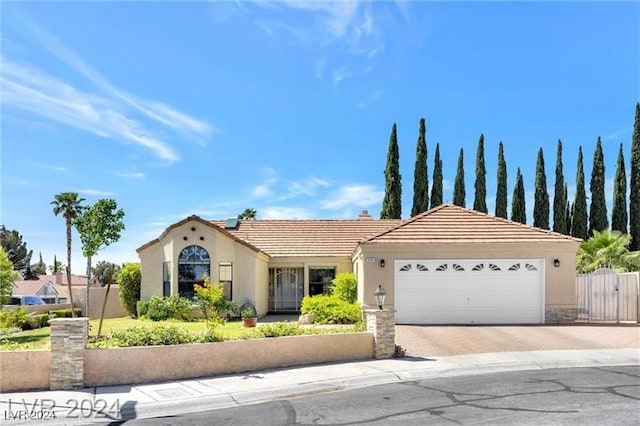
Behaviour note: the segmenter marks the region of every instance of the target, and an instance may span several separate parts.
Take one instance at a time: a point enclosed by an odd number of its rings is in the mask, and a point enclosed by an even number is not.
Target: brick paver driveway
[[[556,326],[420,326],[396,325],[396,343],[406,349],[409,356],[443,356],[478,353],[520,351],[578,349],[615,349],[638,348],[640,358],[640,328],[636,325],[578,325]]]

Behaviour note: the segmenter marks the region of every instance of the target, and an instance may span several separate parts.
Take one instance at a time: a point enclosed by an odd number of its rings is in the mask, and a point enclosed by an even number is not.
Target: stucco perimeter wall
[[[340,334],[282,337],[275,339],[256,339],[205,344],[105,349],[93,349],[85,351],[85,386],[128,384],[201,377],[307,364],[368,359],[373,358],[374,350],[373,333],[348,333]]]
[[[0,352],[0,392],[11,392],[44,389],[49,389],[50,378],[51,352],[47,350],[31,351],[4,351]]]
[[[555,241],[551,242],[498,244],[494,243],[451,243],[418,245],[404,244],[383,244],[369,243],[361,245],[355,254],[354,259],[361,261],[364,277],[359,277],[364,283],[362,291],[359,295],[360,302],[366,305],[375,306],[373,293],[377,284],[382,284],[387,292],[386,305],[394,306],[394,268],[395,260],[418,259],[527,259],[545,259],[545,298],[546,322],[566,322],[576,311],[576,254],[579,243],[572,241]],[[380,268],[378,259],[385,259],[386,267]],[[363,262],[368,257],[375,258],[376,262]],[[561,262],[559,267],[554,267],[554,258]]]

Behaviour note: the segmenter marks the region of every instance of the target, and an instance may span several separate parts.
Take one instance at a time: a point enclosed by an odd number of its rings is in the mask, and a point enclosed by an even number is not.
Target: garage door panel
[[[542,323],[544,299],[544,261],[539,259],[501,260],[418,260],[396,261],[395,288],[396,322],[411,324],[471,324]]]

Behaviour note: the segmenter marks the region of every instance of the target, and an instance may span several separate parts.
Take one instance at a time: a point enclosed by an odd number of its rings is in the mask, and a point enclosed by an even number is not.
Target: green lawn
[[[26,331],[7,336],[0,337],[0,350],[50,349],[50,327],[46,327],[38,329]],[[185,329],[193,333],[199,333],[207,329],[204,321],[191,322],[169,321],[163,321],[155,322],[148,320],[140,320],[127,317],[121,318],[115,318],[105,319],[103,323],[102,330],[102,335],[108,335],[113,331],[121,331],[134,326],[152,327],[159,324],[166,325],[174,325]],[[241,335],[244,329],[241,321],[230,321],[218,327],[218,329],[227,339],[232,339]],[[89,322],[90,328],[89,336],[96,336],[99,324],[99,320],[92,320]]]

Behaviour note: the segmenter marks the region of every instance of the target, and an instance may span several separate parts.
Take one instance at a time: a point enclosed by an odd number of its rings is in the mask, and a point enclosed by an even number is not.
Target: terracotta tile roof
[[[580,243],[580,239],[554,232],[537,228],[450,204],[443,204],[418,215],[376,236],[370,238],[365,242],[388,243],[434,243],[457,242],[513,243],[520,242],[543,242],[558,241]]]
[[[402,220],[389,220],[356,219],[352,220],[241,220],[237,229],[225,229],[233,236],[254,246],[273,257],[323,257],[327,256],[350,257],[360,242],[383,231],[402,223]],[[224,229],[225,221],[212,221],[211,223]]]
[[[66,274],[53,274],[49,275],[41,275],[38,280],[19,280],[14,283],[13,295],[28,295],[35,294],[45,285],[50,282],[53,283],[55,288],[59,295],[64,297],[68,294]],[[86,286],[87,282],[87,277],[84,275],[72,275],[71,278],[72,286]]]

